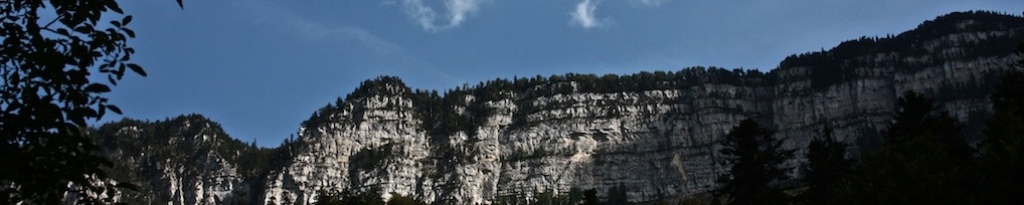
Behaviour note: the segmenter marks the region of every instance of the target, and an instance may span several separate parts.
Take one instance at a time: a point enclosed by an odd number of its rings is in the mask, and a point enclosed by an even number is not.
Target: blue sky
[[[121,1],[121,7],[135,18],[131,25],[138,35],[129,42],[137,51],[132,60],[146,67],[149,77],[128,76],[107,96],[125,112],[124,116],[107,115],[104,122],[125,117],[154,120],[190,113],[202,114],[220,123],[231,136],[246,141],[258,140],[258,145],[272,147],[299,130],[299,123],[308,118],[313,111],[352,91],[361,81],[381,75],[399,76],[412,88],[442,90],[492,79],[569,73],[623,74],[657,70],[676,70],[692,66],[711,66],[771,70],[788,55],[830,48],[845,40],[866,36],[883,36],[911,29],[922,22],[953,11],[989,10],[1020,15],[1024,6],[1019,0],[759,0],[404,0],[185,0],[185,10],[179,9],[174,0]]]

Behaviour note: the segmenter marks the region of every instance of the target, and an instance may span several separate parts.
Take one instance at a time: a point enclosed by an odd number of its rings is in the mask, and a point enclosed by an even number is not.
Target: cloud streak
[[[295,12],[281,7],[268,0],[240,0],[231,2],[256,24],[263,24],[282,32],[310,42],[325,44],[322,46],[348,48],[354,46],[360,46],[370,54],[385,59],[386,63],[374,63],[359,66],[371,67],[375,69],[356,71],[352,73],[360,73],[372,76],[385,74],[392,75],[415,76],[409,79],[418,79],[422,82],[428,82],[441,81],[452,84],[465,81],[450,74],[446,71],[442,70],[410,53],[404,48],[361,27],[347,24],[331,24],[319,22],[302,16]]]
[[[651,7],[655,7],[659,6],[663,3],[668,1],[670,0],[631,0],[632,2],[641,4],[645,6]]]
[[[431,32],[436,32],[458,27],[471,15],[479,12],[479,7],[483,0],[443,0],[443,4],[445,9],[443,15],[439,14],[437,10],[429,5],[425,4],[423,0],[402,0],[401,6],[405,13],[417,24],[425,30]]]
[[[586,29],[596,28],[604,26],[608,21],[605,19],[600,19],[596,16],[597,8],[598,3],[591,0],[582,0],[576,5],[575,10],[569,13],[571,17],[570,22],[571,24],[578,25]]]
[[[271,25],[272,27],[279,28],[281,32],[285,32],[296,35],[302,39],[337,44],[340,46],[346,46],[353,42],[379,55],[386,55],[401,52],[403,49],[399,46],[385,39],[383,39],[360,27],[351,25],[329,25],[320,23],[303,17],[289,10],[283,9],[279,6],[267,1],[259,0],[249,0],[247,1],[233,1],[236,7],[241,8],[255,23]]]

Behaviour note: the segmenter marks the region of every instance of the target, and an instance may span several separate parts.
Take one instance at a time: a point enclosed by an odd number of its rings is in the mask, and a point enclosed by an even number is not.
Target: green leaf
[[[87,108],[82,108],[78,110],[77,110],[83,118],[99,118],[99,116],[96,110],[91,109]]]
[[[122,14],[124,13],[120,7],[119,9],[119,6],[116,1],[109,1],[108,8],[120,14]]]
[[[97,112],[98,112],[97,118],[101,118],[105,115],[106,109],[106,107],[104,106],[98,106]]]
[[[119,114],[119,115],[123,113],[121,111],[117,106],[113,105],[105,105],[107,109],[108,109],[113,112]]]
[[[116,27],[121,27],[122,25],[120,22],[116,21],[110,21],[110,23]]]
[[[81,26],[74,28],[74,31],[81,33],[89,33],[93,32],[92,28],[87,26]]]
[[[60,28],[56,30],[56,33],[67,36],[70,35],[67,29],[63,28]]]
[[[144,71],[142,67],[138,65],[133,63],[129,63],[128,65],[127,63],[128,68],[144,77],[147,76],[146,72]]]
[[[183,5],[182,0],[177,0],[177,4],[178,3],[180,8],[183,9]]]
[[[102,93],[111,91],[110,90],[110,88],[104,84],[94,83],[89,85],[85,88],[85,91],[90,92],[97,92]]]
[[[134,18],[130,15],[125,16],[122,20],[122,24],[124,25],[128,25],[131,21]]]
[[[122,79],[126,69],[126,64],[122,63],[119,65],[119,69],[115,73],[117,77],[118,80]]]
[[[134,38],[135,38],[135,32],[133,30],[126,28],[121,28],[121,30],[125,32],[129,37]]]

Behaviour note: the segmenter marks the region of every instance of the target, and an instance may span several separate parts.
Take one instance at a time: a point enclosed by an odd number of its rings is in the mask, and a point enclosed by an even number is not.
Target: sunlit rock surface
[[[171,204],[194,204],[230,200],[257,204],[312,203],[319,191],[332,190],[378,191],[385,197],[396,194],[459,204],[486,204],[498,197],[530,197],[543,191],[567,192],[570,188],[595,189],[603,196],[611,186],[624,186],[631,201],[640,202],[707,192],[725,168],[717,162],[720,139],[741,119],[752,118],[777,131],[776,136],[784,139],[788,148],[797,149],[799,155],[824,124],[830,124],[841,140],[851,143],[851,154],[879,146],[881,129],[891,121],[898,95],[910,89],[935,98],[939,107],[966,123],[966,137],[971,141],[990,111],[988,97],[997,75],[1009,69],[1018,57],[1011,54],[1013,46],[1024,41],[1024,21],[1019,17],[987,13],[953,13],[925,23],[914,30],[890,37],[861,39],[842,43],[832,50],[791,56],[769,73],[731,71],[719,69],[689,68],[682,71],[695,74],[688,78],[662,82],[662,88],[603,91],[580,89],[593,82],[565,81],[529,87],[467,87],[439,99],[425,101],[397,79],[384,78],[368,81],[350,96],[319,111],[301,127],[284,162],[272,165],[266,175],[241,178],[236,164],[215,152],[177,153],[191,155],[185,162],[117,153],[128,162],[144,164],[158,171],[142,179]],[[169,140],[171,144],[189,143],[204,144],[217,137],[192,134]],[[537,95],[543,89],[568,91]],[[126,125],[124,133],[139,132]],[[803,160],[797,157],[790,164],[794,166]]]

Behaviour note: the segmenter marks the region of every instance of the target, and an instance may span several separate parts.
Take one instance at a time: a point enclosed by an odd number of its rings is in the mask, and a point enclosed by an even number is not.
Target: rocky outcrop
[[[376,188],[387,193],[394,192],[406,195],[424,193],[417,196],[434,196],[429,188],[432,181],[424,181],[427,177],[430,152],[426,134],[419,126],[419,121],[414,116],[411,100],[395,95],[376,95],[352,100],[335,112],[321,113],[328,120],[316,126],[304,127],[299,138],[304,145],[303,151],[293,158],[290,165],[269,176],[267,201],[278,205],[290,201],[302,204],[311,202],[317,191],[352,189],[365,192],[369,188]],[[391,92],[408,92],[398,90],[409,88],[388,86],[380,89],[387,89]]]
[[[625,186],[632,201],[647,201],[708,191],[722,167],[715,162],[719,138],[740,120],[751,117],[773,126],[789,148],[802,149],[824,124],[830,124],[844,140],[855,145],[852,151],[873,146],[880,130],[890,121],[898,94],[911,89],[937,98],[941,107],[976,128],[988,112],[987,90],[996,74],[1006,70],[1014,59],[1009,42],[1023,42],[1021,18],[988,13],[954,13],[926,23],[912,31],[886,38],[865,38],[847,42],[829,51],[792,56],[781,63],[780,67],[767,74],[726,71],[721,69],[692,68],[668,75],[692,74],[694,79],[655,79],[668,88],[587,89],[597,83],[569,76],[562,80],[550,78],[543,82],[503,87],[494,82],[446,94],[447,110],[472,125],[437,134],[436,127],[426,126],[409,89],[395,79],[378,79],[363,84],[374,88],[362,88],[364,96],[351,96],[321,115],[329,116],[304,128],[299,137],[310,147],[283,171],[272,176],[270,189],[292,194],[302,202],[309,202],[316,190],[375,187],[386,193],[420,196],[428,201],[451,200],[461,203],[483,203],[501,196],[525,196],[544,191],[566,192],[572,187],[603,191],[615,186]],[[353,156],[388,149],[392,154],[371,160],[373,166],[361,166]],[[629,85],[624,76],[615,85]]]
[[[102,137],[99,141],[107,154],[116,164],[107,172],[117,179],[134,184],[139,187],[138,191],[125,192],[121,199],[128,204],[171,204],[175,205],[192,204],[244,204],[260,200],[253,200],[256,193],[252,188],[252,184],[259,183],[253,175],[239,171],[238,158],[255,156],[242,156],[242,148],[255,150],[256,148],[233,139],[224,134],[219,125],[201,116],[189,115],[163,121],[147,122],[128,120],[107,124],[94,131],[95,134]]]
[[[753,118],[775,129],[787,147],[801,151],[825,124],[830,125],[841,139],[854,145],[850,151],[855,154],[878,146],[881,129],[891,121],[897,99],[903,91],[916,90],[936,99],[938,105],[967,124],[966,138],[971,139],[990,112],[988,94],[996,78],[1019,58],[1011,53],[1014,45],[1024,41],[1024,18],[985,12],[952,13],[924,23],[914,30],[883,38],[863,38],[842,43],[831,50],[790,56],[768,73],[695,67],[676,72],[646,72],[625,76],[565,75],[507,80],[497,80],[450,90],[442,97],[434,92],[414,91],[392,76],[366,81],[350,95],[322,109],[304,123],[296,138],[274,152],[278,161],[255,172],[237,168],[241,157],[225,157],[222,152],[200,152],[188,166],[162,162],[143,162],[159,168],[156,193],[170,193],[169,200],[188,205],[245,193],[254,197],[253,203],[312,203],[319,191],[342,190],[377,191],[387,198],[393,194],[418,197],[426,201],[475,204],[509,196],[528,197],[543,191],[566,192],[571,188],[595,189],[603,196],[611,187],[624,187],[630,200],[637,202],[707,192],[724,168],[717,161],[720,138],[742,119]],[[132,126],[121,126],[124,133],[137,133]],[[196,134],[194,138],[186,142],[203,144]]]

